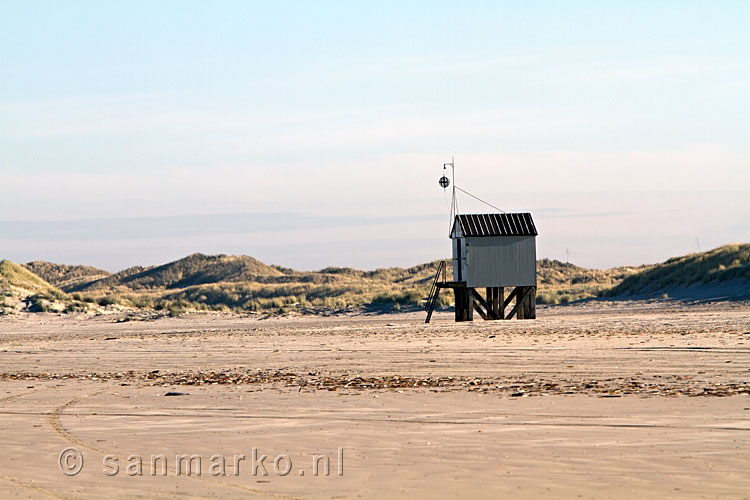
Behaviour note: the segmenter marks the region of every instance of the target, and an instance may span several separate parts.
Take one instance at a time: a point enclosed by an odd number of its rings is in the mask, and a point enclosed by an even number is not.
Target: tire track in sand
[[[5,403],[17,398],[27,395],[32,394],[39,391],[39,389],[35,389],[33,390],[11,395],[0,398],[0,403]]]
[[[41,494],[45,496],[59,500],[77,500],[73,497],[67,496],[36,485],[27,481],[17,478],[5,475],[4,473],[0,472],[0,479],[38,494]]]
[[[0,472],[0,479],[19,487],[26,489],[35,493],[44,495],[48,497],[60,500],[74,500],[74,498],[63,494],[57,493],[53,491],[34,484],[28,481],[23,480]],[[40,389],[35,388],[34,390],[23,392],[0,398],[0,403],[6,403],[14,399],[38,392]]]
[[[127,458],[122,455],[86,442],[80,439],[65,429],[60,420],[64,411],[73,406],[86,399],[95,397],[103,393],[107,392],[107,389],[102,389],[76,397],[55,408],[48,416],[47,420],[50,427],[53,432],[62,438],[73,444],[90,450],[103,455],[110,455],[115,456],[120,460],[127,461]],[[240,490],[244,492],[267,498],[276,498],[284,500],[307,500],[303,497],[291,496],[247,487],[241,485],[229,484],[216,481],[201,476],[185,475],[177,475],[172,472],[171,476],[201,481],[216,486]],[[67,497],[56,497],[61,498],[69,499]]]
[[[48,416],[47,420],[50,427],[54,433],[73,444],[77,446],[83,447],[104,455],[111,454],[106,450],[95,445],[89,444],[79,439],[66,430],[62,425],[60,421],[60,417],[65,410],[85,399],[97,396],[107,391],[105,388],[91,393],[85,394],[72,399],[55,408]]]

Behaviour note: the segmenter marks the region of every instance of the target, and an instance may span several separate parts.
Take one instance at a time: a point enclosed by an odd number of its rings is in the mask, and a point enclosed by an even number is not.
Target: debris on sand
[[[515,397],[524,396],[570,394],[585,394],[601,397],[619,397],[625,395],[677,397],[675,396],[729,396],[741,394],[750,395],[750,381],[734,382],[711,381],[693,376],[673,375],[610,378],[602,380],[578,379],[571,377],[548,380],[530,376],[509,378],[495,377],[478,378],[474,377],[418,377],[394,375],[369,376],[313,372],[299,373],[281,370],[246,370],[235,369],[216,371],[164,371],[156,370],[140,372],[81,373],[61,374],[35,373],[0,373],[0,380],[70,380],[113,381],[151,386],[256,385],[272,385],[302,389],[336,391],[340,389],[371,390],[434,389],[503,394]],[[176,396],[187,394],[171,391],[164,396]]]

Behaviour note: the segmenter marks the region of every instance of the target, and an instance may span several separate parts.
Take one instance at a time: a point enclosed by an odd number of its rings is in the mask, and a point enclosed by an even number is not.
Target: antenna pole
[[[444,168],[448,165],[450,165],[452,170],[452,199],[451,206],[450,221],[449,228],[452,228],[453,223],[458,212],[456,193],[455,178],[455,167],[454,158],[453,156],[450,163],[444,163]]]
[[[456,206],[455,214],[457,215],[457,210],[456,193],[455,174],[454,157],[452,156],[451,164],[452,170],[452,190],[453,202]]]

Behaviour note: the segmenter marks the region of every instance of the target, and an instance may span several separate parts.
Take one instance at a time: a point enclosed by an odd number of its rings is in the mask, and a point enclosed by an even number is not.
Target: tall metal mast
[[[445,189],[449,184],[452,184],[452,198],[450,212],[450,218],[449,233],[450,231],[455,217],[458,213],[458,209],[456,193],[455,174],[455,166],[454,159],[453,156],[450,163],[444,163],[444,174],[439,181],[439,184]],[[448,178],[445,175],[445,170],[448,165],[450,165],[452,170],[452,182],[449,182]]]

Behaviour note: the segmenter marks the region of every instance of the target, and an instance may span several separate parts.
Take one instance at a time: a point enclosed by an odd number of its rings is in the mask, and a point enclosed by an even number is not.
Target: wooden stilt
[[[455,322],[473,321],[473,303],[471,295],[471,289],[464,286],[459,286],[454,288],[453,287],[455,302]]]
[[[485,313],[485,312],[481,306],[478,301],[474,301],[473,304],[473,308],[480,316],[483,320],[488,320],[493,319]]]
[[[485,320],[512,319],[515,315],[516,319],[536,319],[536,294],[537,290],[535,286],[519,286],[512,289],[506,298],[505,295],[505,287],[485,287],[484,296],[474,288],[465,286],[465,283],[457,283],[444,287],[453,289],[455,301],[455,322],[473,321],[474,309]],[[506,317],[505,312],[512,301],[515,303]]]
[[[504,301],[502,306],[503,310],[505,309],[516,296],[518,292],[519,292],[518,287],[515,287]]]
[[[530,290],[528,301],[529,305],[529,309],[527,319],[536,319],[536,307],[535,309],[537,287],[531,287],[531,292]]]
[[[511,293],[511,297],[515,295],[516,297],[516,303],[506,318],[507,319],[511,319],[515,314],[518,319],[523,319],[523,314],[522,310],[524,306],[525,300],[527,300],[528,296],[531,292],[531,287],[516,287],[514,291]]]
[[[458,287],[453,289],[453,293],[454,301],[456,305],[456,322],[462,321],[466,321],[464,317],[464,310],[466,307],[464,304],[466,295],[464,291],[463,287]]]
[[[490,303],[483,298],[476,290],[472,288],[471,293],[474,300],[474,307],[483,319],[488,320],[493,320],[497,318],[492,310]]]

